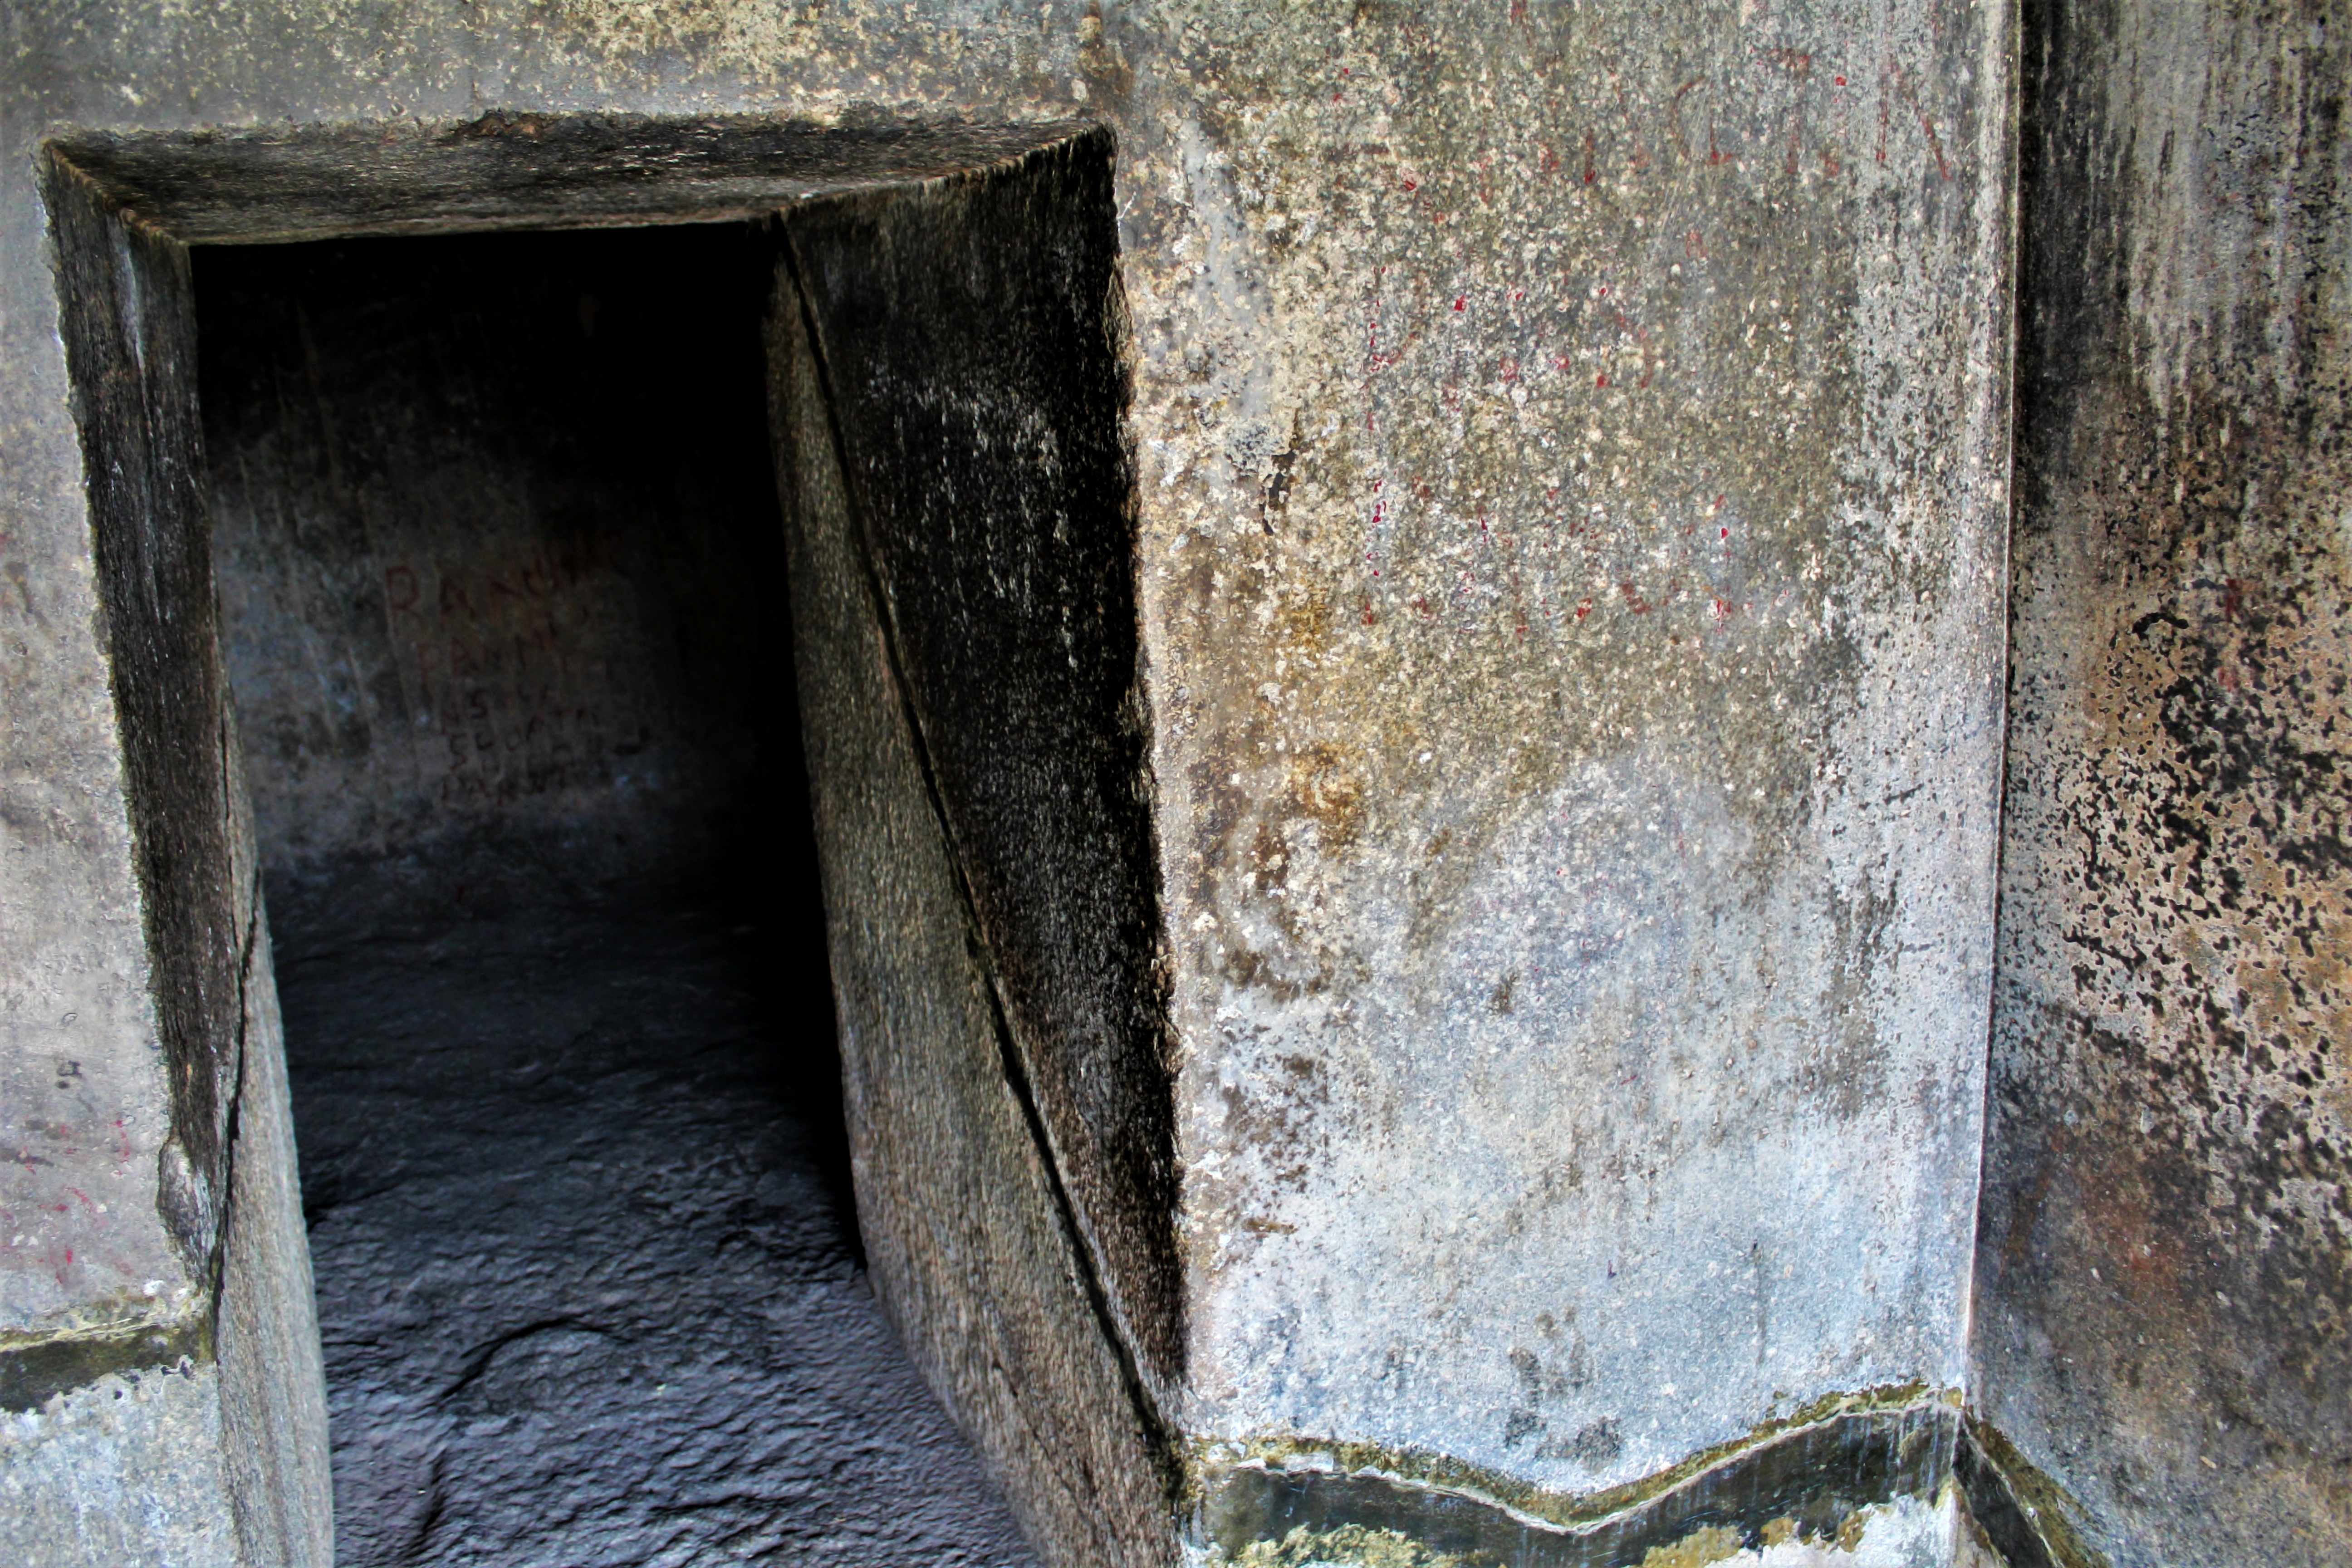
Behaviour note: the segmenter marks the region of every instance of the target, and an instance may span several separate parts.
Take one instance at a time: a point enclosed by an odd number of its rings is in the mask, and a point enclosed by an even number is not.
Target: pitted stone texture
[[[284,990],[332,1407],[339,1561],[349,1568],[425,1563],[555,1568],[748,1562],[1024,1568],[1034,1561],[956,1432],[907,1362],[857,1268],[840,1171],[829,1000],[809,948],[809,931],[761,932],[714,915],[640,901],[596,910],[519,905],[489,916],[451,911],[446,888],[377,876],[280,897]]]
[[[236,1520],[235,1560],[256,1568],[323,1567],[328,1559],[323,1408],[248,806],[217,642],[188,255],[172,237],[127,220],[66,162],[42,159],[59,289],[58,332],[75,377],[74,413],[90,503],[90,546],[117,719],[130,865],[145,958],[121,992],[146,995],[127,1035],[122,1008],[63,1013],[47,1051],[13,1052],[6,1071],[12,1158],[0,1213],[0,1356],[50,1359],[50,1376],[8,1380],[35,1400],[74,1382],[54,1359],[80,1342],[92,1355],[81,1369],[134,1376],[156,1329],[181,1350],[196,1405],[165,1431],[100,1402],[90,1430],[26,1428],[24,1469],[59,1479],[80,1445],[94,1483],[114,1494],[121,1518],[88,1513],[65,1529],[46,1496],[37,1561],[59,1565],[206,1550],[215,1515]],[[10,998],[11,1012],[55,987],[34,947],[19,947],[37,993]],[[65,1388],[68,1409],[86,1405],[103,1379]]]
[[[325,1385],[312,1272],[299,1184],[291,1105],[268,933],[258,922],[244,980],[246,1049],[237,1096],[229,1198],[225,1221],[221,1299],[214,1328],[221,1384],[225,1468],[244,1562],[250,1568],[331,1568],[335,1555]]]
[[[77,619],[103,637],[101,662],[124,748],[103,763],[103,792],[123,814],[100,829],[27,805],[5,813],[16,845],[7,908],[23,926],[6,1014],[15,1042],[0,1072],[9,1157],[0,1189],[0,1336],[34,1338],[89,1328],[186,1321],[210,1309],[210,1266],[228,1184],[227,1147],[243,1024],[240,980],[256,895],[236,860],[248,847],[215,641],[187,253],[166,237],[123,223],[70,168],[44,160],[61,295],[47,315],[79,378],[68,432],[89,480],[90,584],[108,602],[102,616],[85,600]],[[43,898],[44,877],[71,859],[110,886],[79,925],[48,926],[53,910],[79,900],[62,888]],[[76,776],[63,757],[18,767],[37,795]],[[97,943],[71,961],[31,939],[45,928],[53,940]],[[26,642],[17,639],[13,679],[39,683]],[[54,626],[26,587],[17,606],[43,632]]]
[[[261,128],[238,134],[122,139],[96,133],[65,138],[66,155],[135,218],[194,245],[547,227],[551,206],[583,228],[764,219],[782,198],[914,182],[1015,157],[1085,125],[832,127],[747,114],[682,121],[634,115],[559,116],[489,113],[460,126]]]
[[[245,1568],[221,1468],[220,1392],[217,1368],[186,1363],[109,1376],[67,1394],[53,1396],[39,1411],[0,1414],[0,1554],[28,1568]]]
[[[1974,1379],[1985,1416],[2081,1506],[2080,1532],[2119,1568],[2185,1562],[2315,1565],[2352,1560],[2352,142],[2342,119],[2352,39],[2333,7],[2154,7],[2070,3],[2038,9],[2029,85],[2042,134],[2028,161],[2011,749]]]

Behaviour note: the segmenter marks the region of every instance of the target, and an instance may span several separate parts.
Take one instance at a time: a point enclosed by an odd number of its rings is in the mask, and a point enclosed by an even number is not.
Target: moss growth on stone
[[[1202,1498],[1218,1472],[1255,1462],[1277,1469],[1297,1466],[1349,1472],[1374,1472],[1405,1482],[1470,1494],[1557,1525],[1586,1524],[1639,1507],[1706,1471],[1793,1431],[1848,1415],[1898,1412],[1936,1403],[1958,1407],[1958,1391],[1932,1389],[1921,1381],[1827,1394],[1782,1417],[1759,1424],[1743,1436],[1694,1453],[1676,1464],[1633,1481],[1589,1494],[1566,1494],[1450,1457],[1416,1448],[1391,1449],[1375,1444],[1285,1437],[1192,1444],[1190,1496]]]
[[[1280,1542],[1252,1542],[1237,1558],[1226,1559],[1220,1553],[1211,1561],[1234,1563],[1235,1568],[1484,1568],[1488,1559],[1436,1552],[1395,1531],[1351,1524],[1319,1531],[1300,1525]]]

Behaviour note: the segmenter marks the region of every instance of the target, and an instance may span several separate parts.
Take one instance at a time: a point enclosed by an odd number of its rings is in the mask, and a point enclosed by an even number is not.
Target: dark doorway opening
[[[340,1561],[347,1563],[1011,1563],[1029,1560],[1010,1519],[901,1351],[861,1278],[800,734],[761,354],[775,247],[756,225],[704,226],[204,247],[194,261],[221,628],[267,885],[330,1393]]]

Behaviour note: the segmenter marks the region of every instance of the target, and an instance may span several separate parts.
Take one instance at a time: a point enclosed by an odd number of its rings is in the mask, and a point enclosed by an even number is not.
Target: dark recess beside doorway
[[[761,355],[774,245],[756,226],[707,226],[201,248],[194,270],[222,636],[264,862],[330,1386],[341,1562],[647,1564],[709,1561],[1012,1563],[1028,1556],[973,1459],[909,1366],[863,1282],[848,1184],[822,914],[805,794]]]

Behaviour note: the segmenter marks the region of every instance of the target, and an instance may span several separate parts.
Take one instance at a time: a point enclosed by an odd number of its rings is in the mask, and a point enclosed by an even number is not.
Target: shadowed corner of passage
[[[786,1103],[809,1124],[845,1240],[857,1251],[818,878],[799,726],[784,547],[769,446],[761,325],[771,289],[774,239],[758,225],[727,224],[635,230],[500,234],[198,249],[195,263],[224,647],[235,688],[282,971],[373,940],[597,908],[695,909],[719,923]]]

